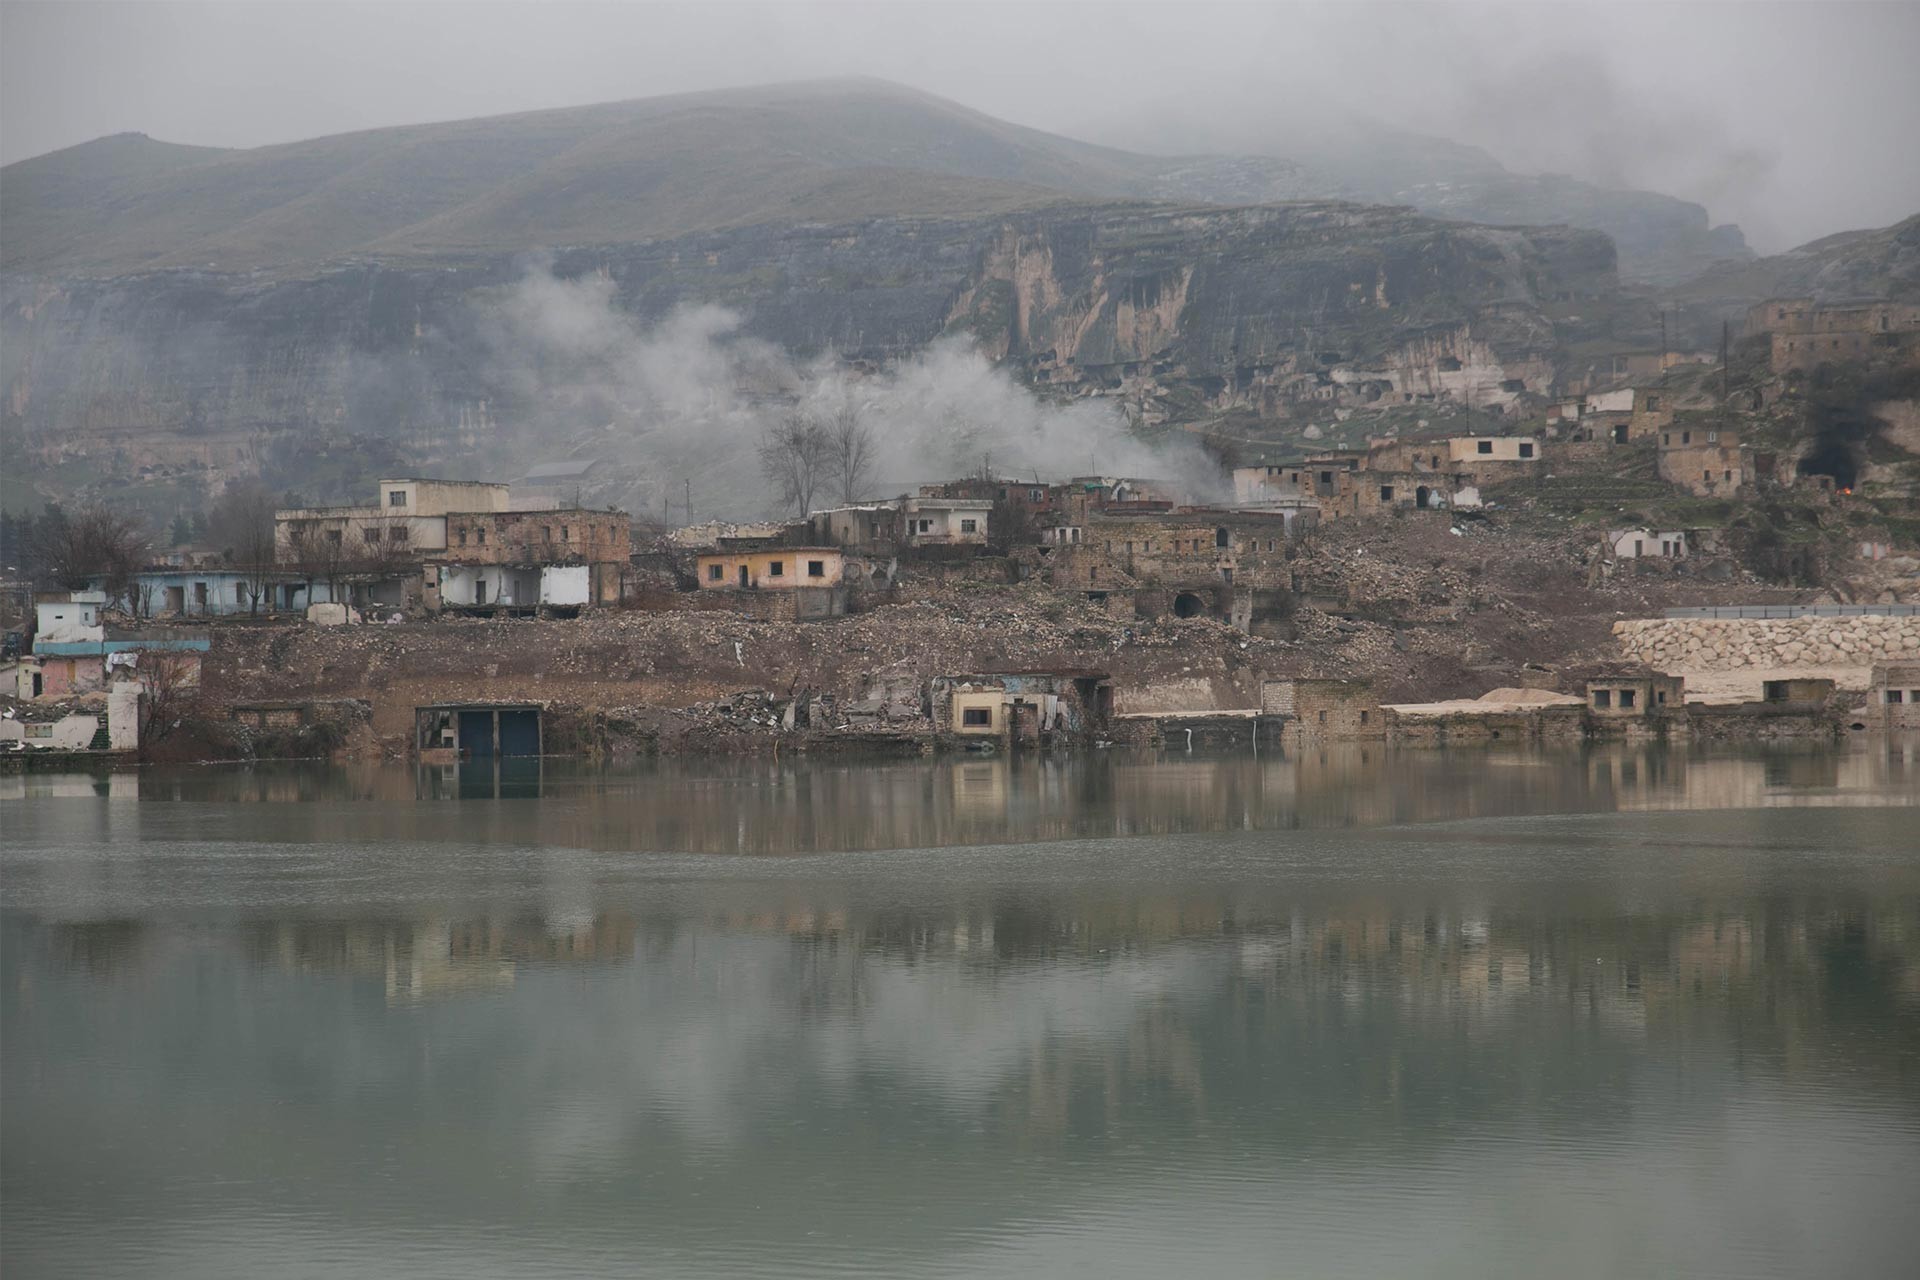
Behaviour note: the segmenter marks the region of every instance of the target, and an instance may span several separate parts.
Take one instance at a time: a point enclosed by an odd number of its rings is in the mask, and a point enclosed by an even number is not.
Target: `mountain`
[[[1602,185],[1562,175],[1513,173],[1482,148],[1391,126],[1297,94],[1258,112],[1222,112],[1165,100],[1134,103],[1089,125],[1090,136],[1126,140],[1136,148],[1167,155],[1194,149],[1225,152],[1251,161],[1269,157],[1286,166],[1285,180],[1263,199],[1312,198],[1407,205],[1434,216],[1499,225],[1564,225],[1601,231],[1615,240],[1623,279],[1661,286],[1680,283],[1719,263],[1749,261],[1754,256],[1737,226],[1711,226],[1705,207],[1661,193]]]
[[[693,94],[456,122],[391,128],[238,151],[180,147],[124,134],[10,165],[0,173],[0,269],[106,275],[161,269],[298,272],[343,259],[397,259],[521,250],[538,246],[641,242],[727,227],[882,216],[965,216],[1034,208],[1070,198],[1270,201],[1293,170],[1285,162],[1146,157],[1018,127],[932,96],[879,81],[851,80]]]
[[[1318,181],[1293,161],[1261,156],[1154,157],[1057,138],[888,84],[858,81],[781,86],[361,133],[244,151],[202,151],[124,135],[16,164],[0,173],[0,437],[10,469],[54,488],[109,484],[189,507],[228,476],[259,468],[314,495],[349,496],[361,464],[497,473],[585,433],[635,464],[658,415],[620,386],[589,396],[529,355],[513,309],[549,281],[592,283],[539,331],[587,343],[560,358],[600,370],[634,365],[643,330],[698,304],[718,304],[737,318],[740,334],[804,359],[830,352],[862,369],[882,368],[959,333],[1051,399],[1107,398],[1148,428],[1242,416],[1253,429],[1293,429],[1357,406],[1419,414],[1437,400],[1487,409],[1552,386],[1561,339],[1557,317],[1603,315],[1617,288],[1614,247],[1602,234],[1563,227],[1486,227],[1395,208],[1328,201],[1272,202]]]
[[[1872,299],[1920,303],[1920,213],[1889,227],[1830,235],[1783,253],[1742,264],[1724,264],[1702,274],[1675,291],[1680,299],[1691,302],[1750,303],[1777,297],[1808,297],[1827,302]]]
[[[1062,200],[1117,199],[1240,205],[1309,198],[1404,204],[1458,221],[1587,227],[1614,236],[1629,278],[1684,279],[1716,259],[1748,257],[1736,228],[1709,229],[1700,207],[1650,193],[1610,191],[1564,178],[1512,176],[1479,149],[1355,123],[1336,136],[1294,138],[1299,154],[1146,155],[1024,128],[911,89],[875,80],[836,80],[692,94],[438,124],[395,127],[238,151],[176,146],[125,134],[9,165],[0,174],[0,270],[95,275],[182,268],[298,274],[341,260],[398,260],[510,252],[541,246],[635,243],[730,227],[885,216],[967,216],[1036,208]]]

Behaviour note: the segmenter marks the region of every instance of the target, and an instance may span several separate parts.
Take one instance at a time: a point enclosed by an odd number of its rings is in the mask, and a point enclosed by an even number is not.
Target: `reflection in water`
[[[649,761],[607,768],[565,759],[513,758],[437,766],[297,764],[108,775],[18,775],[0,779],[0,798],[104,797],[208,804],[300,802],[302,813],[221,810],[206,834],[260,840],[381,838],[432,841],[516,841],[590,849],[781,854],[1257,829],[1321,829],[1545,813],[1920,804],[1920,738],[1826,746],[1795,744],[1746,751],[1616,743],[1548,751],[1390,750],[1377,744],[1336,744],[1291,755],[1147,756],[1114,752],[1091,756],[921,760]],[[125,816],[152,838],[173,838],[178,815],[132,806]],[[540,804],[462,804],[498,800]]]
[[[142,779],[179,803],[24,800],[8,809],[0,990],[6,1273],[813,1274],[1095,1274],[1320,1275],[1902,1274],[1920,1240],[1909,1204],[1920,1147],[1920,865],[1911,836],[1912,758],[1883,753],[1726,756],[1611,751],[1567,756],[1112,762],[667,770],[607,779],[546,767],[538,801],[463,802],[388,773]],[[844,845],[863,776],[890,831],[940,836],[894,850],[759,860],[609,851]],[[297,788],[302,804],[202,805],[218,788]]]

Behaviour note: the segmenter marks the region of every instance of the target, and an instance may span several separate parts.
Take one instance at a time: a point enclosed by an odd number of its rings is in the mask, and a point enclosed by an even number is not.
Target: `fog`
[[[1440,3],[1335,6],[818,4],[667,6],[552,4],[7,4],[0,11],[0,158],[9,161],[129,129],[176,142],[242,147],[373,127],[816,76],[864,74],[900,81],[1028,125],[1144,150],[1269,150],[1348,145],[1358,119],[1477,145],[1509,167],[1663,191],[1704,203],[1715,222],[1738,222],[1763,253],[1841,230],[1886,224],[1920,210],[1920,175],[1911,137],[1920,120],[1920,5],[1848,3],[1468,6]]]

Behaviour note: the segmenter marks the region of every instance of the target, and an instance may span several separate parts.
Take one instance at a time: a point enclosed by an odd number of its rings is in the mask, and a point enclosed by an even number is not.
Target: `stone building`
[[[1737,433],[1723,429],[1675,423],[1661,432],[1658,453],[1658,473],[1663,480],[1682,487],[1699,496],[1726,496],[1755,486],[1762,468],[1760,458],[1740,443]]]
[[[1281,608],[1290,596],[1291,574],[1288,564],[1290,544],[1315,523],[1318,514],[1312,510],[1236,511],[1211,508],[1135,511],[1113,506],[1088,517],[1085,527],[1056,524],[1042,541],[1046,570],[1056,588],[1081,592],[1096,600],[1123,593],[1141,616],[1211,616],[1245,625],[1253,619]]]
[[[1475,436],[1451,438],[1445,441],[1447,459],[1455,466],[1496,462],[1530,462],[1540,460],[1540,443],[1531,437],[1517,436]]]
[[[1290,741],[1320,741],[1385,739],[1387,726],[1370,680],[1296,679],[1264,681],[1262,688],[1262,714],[1287,718],[1284,731]]]
[[[1647,720],[1682,711],[1684,707],[1684,679],[1645,669],[1626,669],[1597,675],[1586,682],[1585,691],[1588,715],[1598,720],[1617,719]]]
[[[1872,670],[1868,699],[1870,710],[1880,718],[1878,727],[1888,730],[1920,730],[1920,662],[1902,662],[1877,665]]]
[[[1884,300],[1825,305],[1809,298],[1770,299],[1750,309],[1746,327],[1749,335],[1765,333],[1771,338],[1770,365],[1775,374],[1809,370],[1824,362],[1856,360],[1878,354],[1892,354],[1908,360],[1920,356],[1920,306]]]

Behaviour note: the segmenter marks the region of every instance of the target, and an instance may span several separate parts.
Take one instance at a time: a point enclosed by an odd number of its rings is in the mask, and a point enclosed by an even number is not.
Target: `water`
[[[1312,752],[1301,758],[760,764],[440,770],[311,767],[0,778],[0,1264],[9,1275],[867,1276],[1911,1275],[1920,1233],[1920,747],[1882,744],[1842,751]]]

